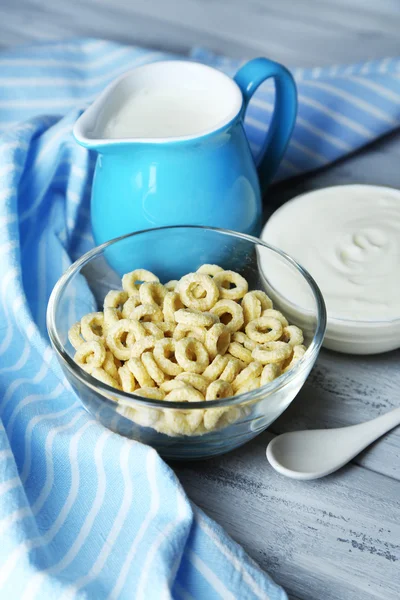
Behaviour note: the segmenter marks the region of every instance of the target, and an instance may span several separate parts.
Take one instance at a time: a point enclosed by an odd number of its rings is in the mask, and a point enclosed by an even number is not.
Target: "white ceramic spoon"
[[[276,437],[269,444],[266,452],[267,458],[273,468],[280,473],[288,477],[300,480],[307,480],[316,479],[332,473],[346,464],[370,444],[389,431],[400,424],[400,407],[367,422],[353,426],[332,429],[296,431],[283,434]]]

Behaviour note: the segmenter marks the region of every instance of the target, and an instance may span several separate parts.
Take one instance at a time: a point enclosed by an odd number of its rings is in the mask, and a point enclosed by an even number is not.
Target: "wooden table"
[[[275,473],[265,459],[265,447],[274,434],[300,428],[331,427],[353,424],[376,416],[400,403],[400,351],[373,357],[353,357],[323,351],[304,388],[291,406],[271,428],[248,445],[230,454],[207,462],[173,465],[190,497],[229,532],[261,566],[286,588],[292,600],[398,600],[400,596],[400,430],[391,432],[337,474],[314,482],[291,481]],[[400,4],[398,0],[155,0],[144,2],[121,0],[2,0],[0,8],[0,45],[7,46],[38,40],[87,35],[183,51],[194,45],[204,45],[215,51],[234,56],[250,57],[262,54],[294,66],[316,66],[400,55]],[[273,187],[265,204],[265,218],[284,201],[303,191],[333,184],[358,182],[388,185],[400,188],[400,135],[394,135],[372,145],[357,155],[319,173]]]
[[[354,424],[372,418],[400,405],[400,350],[372,357],[352,357],[323,349],[306,384],[289,408],[269,429],[247,445],[227,455],[203,463],[181,464],[175,468],[190,497],[226,529],[235,540],[287,590],[292,600],[370,600],[378,598],[386,600],[400,598],[400,428],[389,433],[359,456],[349,466],[326,478],[312,482],[292,481],[276,473],[265,460],[265,448],[274,435],[291,430],[336,427]],[[284,201],[303,191],[339,183],[369,183],[389,185],[400,188],[400,134],[375,144],[357,156],[346,160],[315,175],[273,187],[266,203],[266,215]]]

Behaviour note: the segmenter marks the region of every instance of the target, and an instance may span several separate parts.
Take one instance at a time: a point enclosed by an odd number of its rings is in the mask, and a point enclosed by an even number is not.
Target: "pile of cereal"
[[[104,299],[104,311],[87,314],[69,330],[69,339],[76,352],[74,359],[80,367],[97,379],[115,388],[144,397],[168,401],[196,402],[227,398],[253,390],[270,382],[289,369],[303,356],[306,350],[301,329],[289,324],[282,313],[274,309],[271,299],[261,290],[248,291],[248,282],[239,274],[217,266],[205,264],[199,270],[162,285],[153,273],[141,268],[124,275],[122,279],[123,290],[110,291]],[[159,410],[140,407],[135,409],[122,405],[119,410],[123,415],[140,424],[171,435],[198,435],[233,422],[240,416],[240,409],[235,407],[188,411],[180,410]]]

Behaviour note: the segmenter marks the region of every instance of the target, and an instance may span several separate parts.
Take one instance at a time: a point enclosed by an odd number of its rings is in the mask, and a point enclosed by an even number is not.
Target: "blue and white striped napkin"
[[[93,245],[89,221],[90,184],[94,165],[92,156],[72,140],[71,127],[81,111],[114,77],[137,65],[165,58],[165,54],[96,40],[77,41],[36,46],[0,53],[0,516],[0,597],[9,600],[86,598],[101,599],[224,598],[283,600],[287,596],[220,528],[190,503],[172,471],[152,449],[113,434],[99,426],[84,410],[67,385],[50,348],[45,331],[45,310],[52,287],[69,264]],[[293,138],[278,175],[280,179],[320,167],[356,149],[400,125],[400,61],[394,58],[357,65],[294,71],[299,87],[299,115]],[[255,154],[261,145],[273,105],[273,89],[267,85],[258,92],[248,112],[246,126]],[[233,74],[240,64],[196,50],[193,57]]]

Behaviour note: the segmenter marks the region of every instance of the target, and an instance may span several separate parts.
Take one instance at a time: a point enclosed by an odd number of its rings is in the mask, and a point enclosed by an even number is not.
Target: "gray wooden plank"
[[[167,3],[157,0],[151,2],[133,3],[128,0],[72,0],[66,3],[62,0],[19,0],[18,4],[11,0],[3,0],[0,10],[0,42],[3,46],[24,43],[30,40],[46,40],[77,35],[103,37],[120,41],[184,51],[195,45],[203,45],[217,52],[239,57],[250,57],[263,54],[292,65],[307,66],[358,61],[397,54],[399,49],[397,33],[400,26],[400,9],[393,0],[368,1],[361,5],[360,0],[340,1],[283,0],[279,3],[265,0],[212,0],[172,0]]]
[[[251,7],[249,12],[261,14],[274,14],[286,20],[295,20],[299,23],[314,27],[321,31],[328,31],[330,35],[337,35],[345,31],[355,34],[362,34],[367,35],[374,31],[385,31],[387,35],[396,34],[396,20],[400,15],[400,5],[396,0],[380,2],[353,0],[323,0],[319,2],[312,0],[281,0],[277,3],[265,2],[265,0],[248,0],[247,7]]]
[[[400,594],[400,519],[399,484],[395,480],[352,465],[333,476],[312,482],[300,482],[287,479],[273,471],[265,457],[265,447],[272,435],[268,434],[257,438],[242,448],[222,457],[200,463],[173,465],[188,495],[213,518],[223,525],[230,535],[244,547],[250,555],[293,595],[301,600],[369,600],[375,599],[396,600]]]

